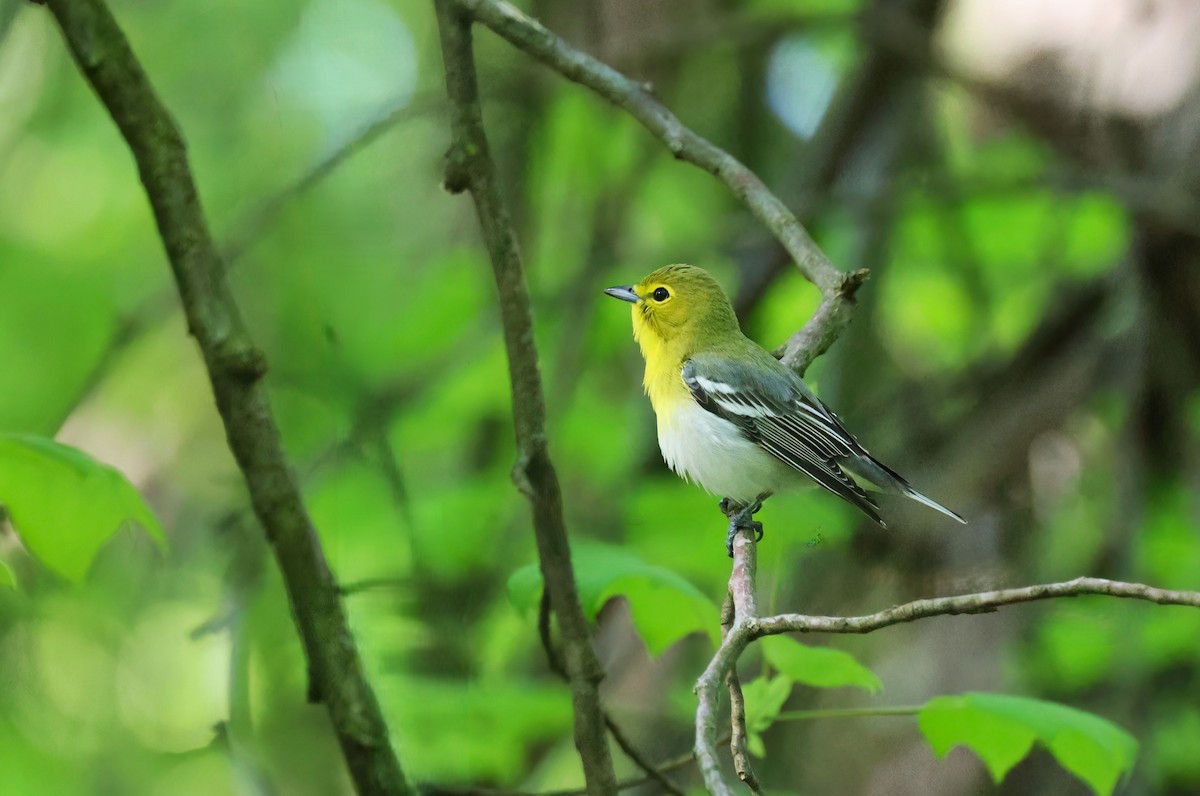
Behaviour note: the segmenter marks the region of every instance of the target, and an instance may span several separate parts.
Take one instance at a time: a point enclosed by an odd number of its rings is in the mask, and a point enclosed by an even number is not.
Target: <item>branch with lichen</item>
[[[332,575],[287,460],[262,381],[267,362],[248,335],[225,276],[224,263],[204,218],[182,137],[172,117],[160,101],[112,15],[102,0],[47,0],[76,64],[112,117],[133,154],[171,266],[190,332],[200,347],[230,447],[244,477],[255,512],[266,533],[283,576],[292,612],[299,630],[310,673],[310,699],[324,703],[356,789],[361,796],[407,796],[413,792],[405,780],[378,703],[369,684]]]

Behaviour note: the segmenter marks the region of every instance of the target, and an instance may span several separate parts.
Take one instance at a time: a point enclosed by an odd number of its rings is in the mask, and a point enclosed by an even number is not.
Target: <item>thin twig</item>
[[[420,788],[421,796],[587,796],[588,792],[587,788],[564,789],[555,791],[532,792],[479,788],[426,785]],[[693,750],[657,764],[656,768],[661,772],[671,772],[682,768],[696,761]],[[618,782],[617,788],[622,791],[644,786],[653,781],[653,777],[645,775],[625,779]],[[728,740],[727,736],[717,742],[722,744]]]
[[[748,749],[748,734],[746,726],[745,700],[736,666],[726,672],[725,681],[730,697],[730,748],[735,770],[739,778],[755,794],[761,793],[761,786],[750,764]],[[735,621],[735,605],[732,590],[727,595],[722,607],[721,620],[722,637],[727,636]]]
[[[260,202],[258,206],[241,218],[232,232],[228,234],[222,248],[227,266],[239,259],[278,219],[288,205],[322,181],[345,162],[377,140],[381,136],[399,123],[443,108],[445,103],[441,96],[421,96],[406,101],[385,112],[368,124],[291,183]]]
[[[1140,600],[1166,605],[1176,605],[1200,608],[1200,592],[1162,589],[1141,584],[1086,577],[1081,577],[1069,581],[914,601],[872,614],[854,617],[835,617],[786,614],[762,618],[736,629],[752,638],[790,632],[864,634],[895,625],[932,617],[992,612],[1001,607],[1040,600],[1091,595]]]
[[[309,665],[312,694],[324,702],[359,795],[410,795],[378,704],[368,682],[334,582],[285,455],[261,379],[267,364],[249,337],[225,277],[225,267],[205,221],[180,131],[158,97],[103,0],[48,0],[77,65],[111,115],[134,156],[168,256],[191,332],[200,347],[231,449],[245,479],[251,499],[278,562]]]
[[[720,178],[741,202],[778,238],[807,279],[822,291],[822,309],[806,327],[805,337],[809,360],[824,352],[849,320],[854,295],[865,279],[865,273],[845,274],[834,267],[789,209],[744,164],[687,127],[651,94],[647,87],[578,50],[508,3],[501,0],[453,0],[454,4],[519,49],[537,59],[561,75],[592,90],[632,116],[665,144],[676,158],[693,164]]]
[[[450,108],[452,143],[447,158],[445,185],[453,193],[470,190],[492,265],[498,293],[509,371],[518,460],[512,475],[519,489],[529,498],[533,509],[533,523],[543,580],[562,635],[565,667],[569,677],[574,711],[574,737],[583,765],[588,792],[594,796],[616,794],[617,787],[599,700],[599,682],[604,674],[591,644],[589,629],[579,600],[563,515],[560,486],[547,448],[544,398],[533,331],[531,307],[514,230],[501,197],[480,108],[470,21],[452,0],[435,1]]]
[[[622,750],[645,774],[648,779],[659,784],[664,791],[675,796],[685,796],[685,792],[667,776],[662,768],[651,761],[643,755],[625,734],[609,713],[605,710],[604,715],[605,725],[613,739]]]

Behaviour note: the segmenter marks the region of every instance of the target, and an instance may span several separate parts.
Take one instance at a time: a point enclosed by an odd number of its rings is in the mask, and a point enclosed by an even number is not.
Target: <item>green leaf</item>
[[[747,731],[762,732],[772,726],[793,689],[794,682],[785,675],[779,675],[773,678],[767,677],[760,677],[742,685],[745,706]]]
[[[594,619],[609,600],[621,596],[628,600],[634,624],[651,654],[658,654],[680,639],[694,632],[706,632],[715,645],[718,639],[719,613],[716,606],[690,582],[671,570],[647,563],[622,549],[592,543],[575,545],[573,561],[581,603],[589,618]],[[510,601],[522,613],[529,614],[536,610],[542,591],[542,577],[537,565],[529,565],[514,572],[506,585]]]
[[[803,684],[820,688],[851,686],[862,688],[870,693],[875,693],[882,689],[882,683],[878,677],[847,652],[827,647],[819,647],[803,644],[787,636],[776,635],[764,637],[760,642],[766,660],[783,675]]]
[[[1100,193],[1082,195],[1078,200],[1067,224],[1060,262],[1072,275],[1093,276],[1113,265],[1127,248],[1130,235],[1128,219],[1122,206],[1108,195]]]
[[[754,756],[761,758],[766,756],[765,744],[760,734],[773,725],[792,691],[794,682],[784,674],[772,678],[760,677],[742,686],[745,707],[747,738],[747,749]]]
[[[16,587],[16,582],[15,577],[11,570],[4,562],[0,561],[0,587]]]
[[[1119,727],[1095,715],[1059,704],[1023,697],[984,693],[969,693],[959,696],[945,696],[932,699],[922,708],[919,718],[920,728],[938,756],[943,756],[954,746],[967,745],[983,760],[995,782],[999,783],[1013,766],[1028,754],[1035,741],[1044,745],[1063,767],[1078,777],[1102,796],[1112,793],[1122,773],[1130,770],[1135,762],[1138,746],[1135,739]]]
[[[507,593],[509,601],[522,615],[529,616],[536,610],[541,599],[543,587],[543,581],[538,564],[534,563],[524,566],[514,571],[507,581]]]
[[[127,521],[134,521],[165,546],[165,537],[161,527],[136,490],[120,472],[93,459],[81,451],[42,437],[6,434],[0,436],[0,501],[8,510],[13,524],[26,547],[45,565],[73,582],[81,581],[102,545]]]
[[[760,734],[756,732],[747,731],[747,749],[749,753],[758,758],[765,758],[766,755],[765,744]]]

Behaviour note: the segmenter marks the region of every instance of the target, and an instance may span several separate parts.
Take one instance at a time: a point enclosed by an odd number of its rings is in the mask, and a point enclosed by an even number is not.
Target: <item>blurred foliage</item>
[[[1065,180],[1074,152],[983,113],[979,98],[946,81],[909,83],[893,68],[829,190],[800,196],[827,110],[872,55],[854,23],[858,0],[768,0],[709,6],[533,3],[529,9],[579,45],[646,81],[684,121],[739,155],[785,198],[811,208],[806,223],[839,268],[872,267],[854,325],[809,376],[872,451],[972,521],[963,530],[901,508],[886,534],[822,493],[783,494],[766,503],[759,575],[762,610],[852,615],[923,596],[1091,574],[1196,589],[1200,392],[1193,371],[1160,385],[1145,335],[1174,320],[1154,308],[1144,246],[1163,232],[1101,179]],[[268,360],[272,404],[406,768],[416,781],[530,790],[578,787],[568,691],[548,671],[535,624],[540,586],[527,506],[509,480],[513,451],[506,367],[491,279],[471,206],[439,188],[447,137],[437,36],[428,2],[312,0],[301,5],[118,3],[113,9],[186,138],[211,226],[222,239],[246,244],[230,268],[239,303]],[[4,5],[0,19],[0,361],[5,373],[0,419],[0,791],[24,794],[337,794],[350,788],[323,710],[305,703],[305,666],[278,576],[250,512],[128,151],[77,73],[43,7]],[[807,320],[819,298],[719,182],[670,156],[628,117],[478,30],[486,118],[526,255],[555,457],[586,608],[596,621],[607,705],[647,756],[666,760],[691,747],[692,684],[710,655],[729,568],[715,499],[679,482],[660,462],[627,312],[599,293],[669,262],[695,261],[747,296],[743,323],[763,345],[775,346]],[[1195,611],[1091,599],[911,625],[815,647],[772,638],[744,660],[759,772],[772,793],[993,793],[989,770],[1010,794],[1070,793],[1085,787],[1028,750],[1038,742],[1099,792],[1132,763],[1133,742],[1110,726],[1041,701],[1001,702],[978,691],[1023,693],[1083,708],[1127,728],[1143,747],[1123,793],[1191,794],[1200,789],[1200,618]],[[929,705],[918,731],[885,718],[774,722],[782,708],[882,707],[904,701]],[[397,108],[389,129],[303,193],[287,187]],[[1176,454],[1155,449],[1155,392],[1180,413]],[[961,742],[987,761],[935,760]],[[170,542],[160,550],[129,518]],[[283,197],[277,218],[258,212]]]

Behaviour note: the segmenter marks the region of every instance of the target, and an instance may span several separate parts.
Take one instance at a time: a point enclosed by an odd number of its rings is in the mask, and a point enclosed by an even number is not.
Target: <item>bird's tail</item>
[[[931,508],[963,524],[968,524],[963,517],[919,492],[901,476],[873,457],[860,455],[853,457],[847,457],[839,460],[843,467],[857,478],[864,480],[881,490],[902,495]]]
[[[915,501],[925,505],[947,516],[952,518],[962,524],[967,524],[967,522],[962,516],[931,499],[918,491],[910,485],[905,484],[902,493],[907,497]]]

